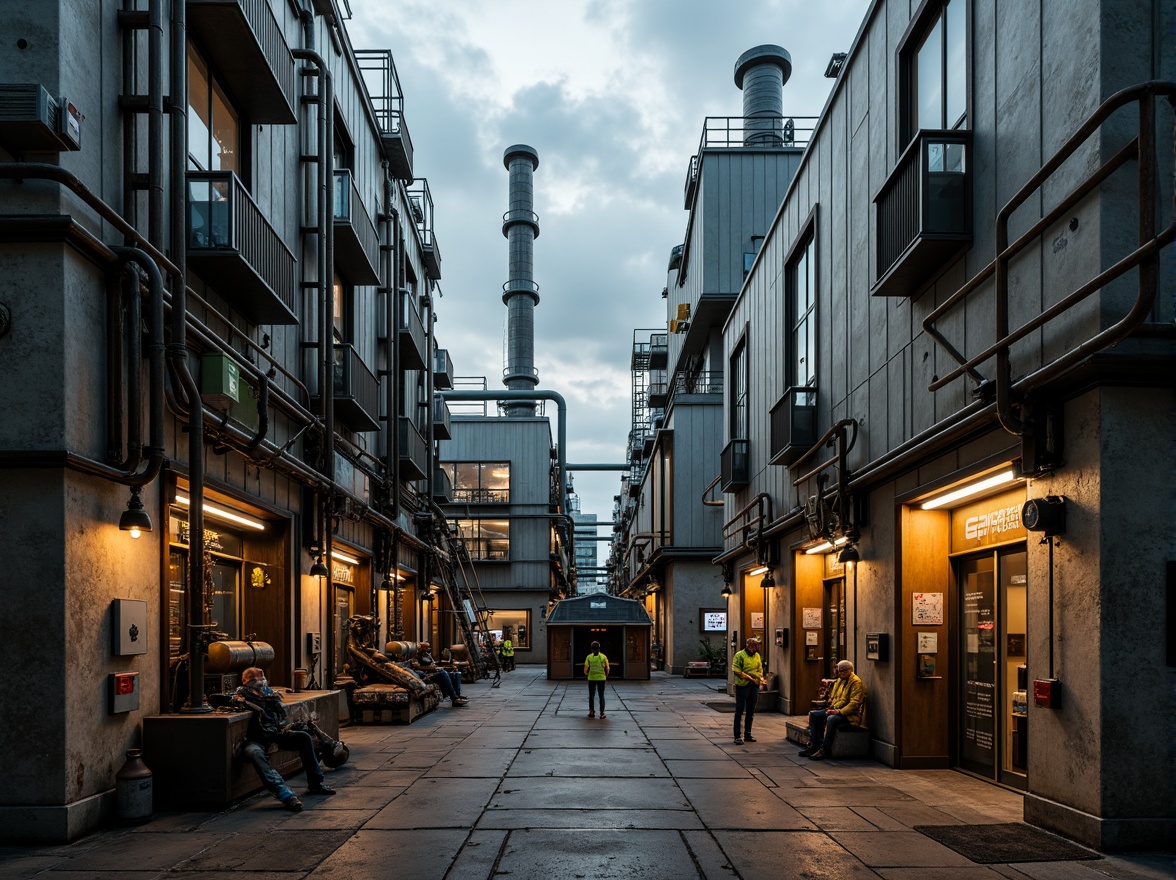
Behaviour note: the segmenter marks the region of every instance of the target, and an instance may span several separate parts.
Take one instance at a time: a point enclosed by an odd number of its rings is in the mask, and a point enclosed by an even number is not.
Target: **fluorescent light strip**
[[[928,510],[938,508],[958,500],[970,497],[990,489],[996,488],[1015,481],[1017,476],[1013,469],[1009,468],[979,481],[946,493],[928,500],[921,504],[921,509]]]
[[[332,559],[340,561],[347,564],[358,566],[360,561],[346,554],[336,551],[332,548],[331,555]]]
[[[752,577],[764,574],[768,572],[769,568],[766,564],[765,566],[760,566],[751,570],[747,572],[747,575]]]
[[[844,536],[837,538],[834,542],[825,541],[804,551],[809,555],[826,552],[835,549],[844,545],[848,542],[848,538]]]
[[[215,518],[236,523],[263,532],[267,526],[262,522],[212,505],[205,502],[203,506],[204,513]],[[190,498],[177,494],[176,503],[181,506],[190,507]]]

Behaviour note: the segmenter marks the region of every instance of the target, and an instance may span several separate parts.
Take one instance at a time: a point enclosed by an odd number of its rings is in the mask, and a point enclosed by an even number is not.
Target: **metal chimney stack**
[[[789,53],[780,46],[767,44],[749,49],[740,56],[735,66],[734,80],[737,87],[743,90],[744,146],[783,146],[785,139],[784,134],[782,90],[790,76],[792,67]]]
[[[509,390],[533,390],[538,383],[538,375],[534,365],[534,309],[539,301],[538,285],[534,282],[533,247],[540,230],[537,216],[533,210],[533,174],[539,162],[536,150],[528,145],[517,144],[507,148],[502,159],[509,174],[509,208],[503,217],[502,231],[509,243],[509,279],[503,286],[503,301],[508,309],[507,338],[507,362],[504,372],[504,383]],[[507,416],[535,416],[537,404],[533,401],[510,401],[502,408]]]

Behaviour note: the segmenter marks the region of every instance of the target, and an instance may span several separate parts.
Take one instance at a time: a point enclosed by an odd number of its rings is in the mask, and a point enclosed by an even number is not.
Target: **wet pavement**
[[[1137,854],[1066,861],[979,865],[912,828],[916,825],[1019,823],[1021,796],[953,771],[898,771],[870,761],[807,761],[785,737],[785,716],[762,712],[755,721],[756,744],[732,745],[732,715],[706,705],[731,702],[718,679],[685,679],[656,673],[650,682],[609,682],[607,719],[587,719],[586,684],[547,681],[542,667],[520,666],[493,689],[488,682],[464,686],[468,707],[442,707],[409,726],[357,725],[341,731],[351,751],[350,763],[326,775],[339,794],[329,798],[304,795],[305,811],[293,815],[264,792],[221,812],[158,812],[148,824],[100,831],[68,846],[0,847],[0,877],[93,878],[229,878],[372,878],[409,876],[416,880],[575,878],[891,878],[903,880],[1166,878],[1176,876],[1172,854]],[[301,797],[306,781],[299,775],[291,781]]]

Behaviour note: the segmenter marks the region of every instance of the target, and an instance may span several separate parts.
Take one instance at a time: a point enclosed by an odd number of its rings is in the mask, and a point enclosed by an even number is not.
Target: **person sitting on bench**
[[[810,742],[808,747],[800,752],[800,756],[818,760],[826,759],[837,728],[843,726],[856,726],[861,720],[865,696],[865,685],[855,673],[853,664],[847,660],[841,660],[836,667],[837,679],[829,691],[827,708],[814,710],[809,713]]]
[[[418,646],[416,664],[427,682],[436,684],[444,696],[450,699],[452,706],[459,706],[467,704],[469,700],[461,695],[461,677],[459,673],[452,673],[437,666],[430,652],[430,642],[421,642]]]
[[[280,694],[269,687],[264,670],[253,666],[242,673],[243,685],[236,690],[232,700],[232,706],[252,712],[242,753],[253,765],[264,787],[280,800],[285,807],[294,812],[302,811],[303,804],[269,762],[268,751],[280,749],[298,752],[307,777],[309,794],[330,796],[336,791],[324,783],[324,777],[311,734],[290,721]]]

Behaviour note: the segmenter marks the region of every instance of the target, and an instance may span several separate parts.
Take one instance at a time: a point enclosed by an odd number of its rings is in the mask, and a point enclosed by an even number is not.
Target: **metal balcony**
[[[334,220],[335,264],[342,275],[354,285],[374,285],[380,283],[379,264],[379,242],[377,230],[363,203],[354,181],[354,176],[349,169],[335,170],[334,205],[333,216]]]
[[[453,502],[453,489],[451,480],[447,472],[441,466],[434,466],[434,476],[432,488],[432,497],[434,502],[441,504],[448,504]]]
[[[875,296],[915,296],[924,285],[972,242],[972,215],[971,132],[965,131],[921,131],[904,152],[875,199],[877,223],[877,281],[870,292]]]
[[[650,408],[664,408],[668,401],[668,382],[664,381],[655,381],[650,383],[647,394],[647,403]]]
[[[399,303],[397,313],[398,335],[398,343],[400,358],[400,369],[405,370],[426,370],[427,335],[422,321],[417,311],[410,291],[403,289],[399,293]]]
[[[380,429],[379,383],[376,377],[359,356],[353,345],[337,343],[335,347],[335,361],[333,383],[335,418],[356,433],[376,432]]]
[[[649,365],[650,369],[658,369],[663,370],[667,368],[668,362],[668,334],[655,334],[650,337]]]
[[[427,467],[427,445],[411,419],[402,416],[398,419],[399,441],[399,475],[401,480],[410,482],[424,479],[428,476]]]
[[[439,280],[441,276],[441,259],[434,232],[434,205],[427,180],[423,178],[418,181],[419,188],[408,191],[409,202],[418,233],[426,275],[432,280]]]
[[[296,108],[297,98],[294,60],[267,0],[187,0],[187,27],[189,35],[195,37],[221,82],[227,87],[251,124],[293,124],[297,122]]]
[[[721,490],[726,493],[734,493],[746,487],[750,481],[749,444],[748,439],[732,439],[724,448],[721,453]]]
[[[403,114],[403,96],[392,54],[389,50],[355,50],[355,54],[372,106],[384,152],[389,161],[391,171],[396,178],[409,184],[413,182],[413,147]]]
[[[454,378],[454,366],[447,349],[437,349],[434,354],[434,365],[433,370],[434,388],[438,390],[448,390],[453,388]]]
[[[240,180],[231,172],[190,172],[186,175],[188,194],[188,263],[204,281],[214,288],[234,308],[254,324],[296,324],[297,319],[293,310],[296,259],[262,213]]]
[[[769,464],[789,466],[817,442],[817,390],[809,387],[794,387],[787,390],[770,412],[770,428],[771,456]]]
[[[433,404],[433,435],[435,440],[447,440],[452,438],[451,412],[444,398],[439,394],[435,394]]]

